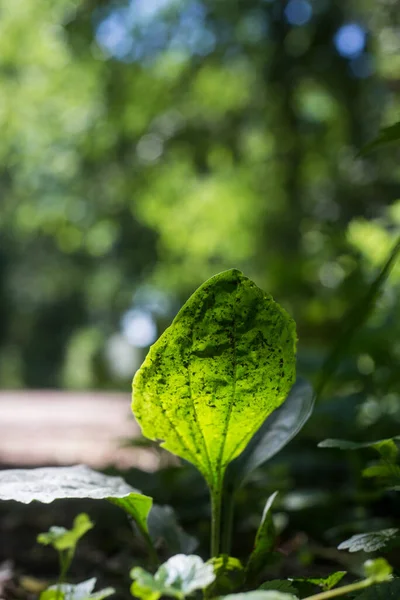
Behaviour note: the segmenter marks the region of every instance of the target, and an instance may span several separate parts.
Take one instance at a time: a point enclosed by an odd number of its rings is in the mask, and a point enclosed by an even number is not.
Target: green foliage
[[[213,566],[215,576],[215,580],[207,589],[207,596],[209,597],[227,594],[241,587],[245,578],[245,571],[241,562],[236,558],[224,554],[210,559],[209,563]]]
[[[148,526],[149,534],[153,542],[155,547],[162,547],[169,556],[176,554],[192,554],[198,545],[198,541],[194,537],[187,534],[178,523],[175,513],[170,506],[160,506],[154,503],[148,516]]]
[[[260,573],[267,563],[271,552],[274,546],[276,537],[276,533],[271,511],[273,503],[278,493],[277,491],[268,498],[264,508],[260,524],[257,531],[253,550],[246,566],[246,575],[247,579],[251,579]]]
[[[383,452],[386,456],[389,454],[391,458],[396,458],[398,450],[394,440],[400,440],[400,435],[389,439],[367,442],[358,443],[346,440],[330,439],[324,440],[317,445],[322,448],[338,448],[344,450],[355,450],[372,447],[382,454]]]
[[[296,578],[293,580],[295,584],[300,583],[312,584],[312,585],[320,587],[323,591],[327,591],[337,586],[338,584],[343,578],[347,573],[346,571],[337,571],[324,578],[315,578],[311,577],[305,578]]]
[[[264,591],[272,590],[281,592],[281,593],[297,595],[297,590],[294,586],[292,582],[287,580],[271,580],[263,583],[259,588],[261,590],[266,590]]]
[[[40,544],[53,546],[53,548],[59,551],[75,549],[77,543],[82,536],[88,531],[93,528],[94,525],[87,514],[83,513],[75,517],[72,529],[68,530],[62,527],[52,526],[47,533],[42,533],[38,535],[37,540]]]
[[[220,600],[297,600],[297,597],[291,594],[284,593],[279,591],[274,591],[258,590],[249,592],[233,594],[224,597]]]
[[[96,583],[96,578],[92,578],[88,580],[77,584],[60,584],[56,586],[51,586],[40,594],[39,600],[103,600],[116,592],[113,588],[107,588],[97,591],[93,591]]]
[[[204,476],[211,489],[220,488],[227,465],[242,452],[253,435],[271,412],[284,401],[293,383],[295,372],[295,326],[289,316],[268,296],[238,271],[232,270],[217,275],[205,283],[196,291],[179,312],[173,323],[153,346],[134,379],[132,409],[146,437],[163,440],[163,447],[194,464]]]
[[[293,386],[286,400],[266,419],[261,427],[254,435],[241,455],[228,465],[225,480],[225,485],[231,492],[245,482],[254,470],[269,460],[296,436],[312,414],[314,402],[314,396],[312,388],[306,380],[298,379]]]
[[[147,520],[152,504],[152,499],[142,494],[130,486],[120,477],[108,476],[97,472],[84,465],[79,465],[68,467],[50,467],[46,468],[5,470],[0,473],[0,500],[13,500],[18,502],[27,503],[38,501],[44,503],[50,503],[57,499],[78,498],[105,499],[117,505],[127,512],[136,522],[139,529],[143,535],[155,560],[155,555],[148,531]]]
[[[179,554],[172,557],[166,562],[160,566],[154,576],[140,567],[136,567],[132,569],[130,574],[134,581],[131,587],[131,594],[144,600],[156,600],[162,596],[168,596],[180,599],[192,594],[194,591],[207,588],[215,579],[214,569],[211,564],[204,563],[200,557],[193,555],[187,555]]]
[[[381,129],[379,135],[373,140],[362,148],[361,154],[366,154],[370,152],[388,144],[396,143],[400,143],[400,122],[397,122],[392,125]]]
[[[384,558],[378,558],[373,560],[369,560],[364,563],[364,572],[366,577],[376,583],[385,581],[392,576],[393,569]]]
[[[398,600],[400,592],[400,578],[394,578],[393,581],[382,583],[379,585],[371,587],[360,594],[356,596],[356,600]]]

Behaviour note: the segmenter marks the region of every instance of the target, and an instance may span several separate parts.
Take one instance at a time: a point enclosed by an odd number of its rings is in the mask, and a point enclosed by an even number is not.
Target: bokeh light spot
[[[124,314],[121,324],[122,328],[122,332],[124,336],[131,345],[140,348],[144,348],[150,346],[155,340],[157,336],[157,326],[151,314],[139,309],[131,309]]]
[[[348,24],[341,26],[336,33],[334,39],[335,47],[340,55],[347,58],[352,58],[358,56],[364,49],[366,41],[366,33],[362,26],[356,23],[348,23]]]
[[[305,24],[311,19],[312,15],[312,7],[310,3],[306,0],[290,0],[286,7],[285,11],[285,15],[287,20],[291,25],[300,26]]]

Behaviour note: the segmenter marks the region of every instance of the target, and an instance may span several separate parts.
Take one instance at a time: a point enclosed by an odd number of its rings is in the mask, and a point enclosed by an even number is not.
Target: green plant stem
[[[233,523],[235,500],[235,491],[231,489],[225,489],[223,493],[222,501],[223,519],[222,532],[221,545],[221,549],[222,553],[229,555],[231,551],[232,535]]]
[[[313,595],[306,598],[303,600],[328,600],[332,598],[344,595],[362,589],[366,588],[376,583],[374,580],[366,579],[356,583],[351,584]]]
[[[211,525],[211,557],[215,557],[219,555],[220,549],[221,518],[222,484],[222,477],[215,487],[210,488],[211,502],[211,510],[212,514]]]

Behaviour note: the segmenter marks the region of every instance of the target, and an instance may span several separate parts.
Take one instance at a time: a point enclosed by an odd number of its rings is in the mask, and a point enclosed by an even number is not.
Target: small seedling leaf
[[[267,563],[268,558],[274,546],[275,540],[275,529],[272,517],[271,508],[278,492],[274,492],[268,499],[265,505],[261,521],[256,534],[254,548],[249,558],[246,568],[246,577],[256,577]]]
[[[395,528],[383,530],[355,535],[341,543],[338,547],[339,550],[347,550],[352,553],[361,551],[368,552],[374,552],[386,548],[399,540],[399,535],[398,537],[399,530]]]
[[[152,499],[142,494],[130,486],[120,477],[108,476],[95,471],[84,465],[27,469],[14,469],[0,471],[0,500],[12,500],[23,503],[38,501],[44,503],[50,503],[58,499],[77,498],[106,499],[118,505],[134,518],[142,532],[147,532],[147,517],[152,505]]]
[[[371,579],[377,583],[385,581],[391,578],[393,570],[390,564],[383,558],[376,558],[378,559],[369,560],[364,563],[364,572],[366,577]]]
[[[114,588],[105,588],[96,592],[93,592],[96,582],[96,578],[92,578],[78,584],[63,584],[51,586],[40,595],[40,600],[101,600],[115,593]]]
[[[48,532],[39,534],[37,538],[38,542],[44,545],[52,545],[54,549],[61,551],[74,548],[81,537],[88,531],[93,528],[94,525],[87,514],[82,513],[74,519],[72,530],[68,530],[62,527],[54,526],[50,528]]]
[[[134,377],[132,409],[144,435],[153,440],[162,440],[163,447],[195,465],[203,475],[211,488],[219,487],[227,465],[242,452],[251,438],[271,413],[284,402],[293,384],[295,373],[295,349],[296,337],[294,321],[273,299],[237,270],[233,269],[212,277],[195,292],[181,309],[171,325],[151,348],[143,364]]]
[[[144,600],[156,600],[162,596],[169,596],[181,599],[199,589],[203,589],[209,586],[215,579],[214,569],[212,565],[204,562],[200,557],[193,555],[187,555],[179,554],[172,557],[160,566],[154,576],[140,567],[136,567],[132,569],[130,575],[135,580],[131,587],[132,596],[133,595]]]
[[[302,584],[302,583],[307,584],[311,584],[320,587],[324,591],[328,591],[336,586],[342,579],[347,573],[346,571],[338,571],[333,573],[327,577],[323,578],[297,578],[293,580],[294,582]]]
[[[236,489],[245,482],[249,475],[257,468],[269,460],[294,438],[308,420],[312,412],[314,403],[314,395],[311,385],[303,379],[299,378],[293,386],[285,402],[270,415],[252,438],[243,453],[228,466],[225,479],[225,485],[231,489]]]

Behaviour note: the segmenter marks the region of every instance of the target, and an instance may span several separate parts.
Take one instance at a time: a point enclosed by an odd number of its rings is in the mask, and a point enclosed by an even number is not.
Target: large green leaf
[[[118,505],[134,518],[143,534],[148,538],[147,518],[152,505],[152,499],[142,494],[130,486],[120,477],[108,476],[95,471],[84,465],[65,467],[56,467],[29,469],[16,469],[0,471],[0,500],[13,500],[23,503],[29,503],[35,500],[44,503],[50,503],[58,499],[77,498],[106,499]]]
[[[219,487],[226,465],[242,452],[251,438],[272,411],[282,404],[290,390],[295,376],[295,346],[296,338],[294,322],[278,304],[241,273],[234,269],[217,275],[206,282],[195,292],[181,309],[171,325],[151,348],[146,359],[134,378],[132,408],[145,436],[154,440],[162,440],[166,449],[191,462],[201,471],[211,488]]]
[[[225,484],[226,488],[233,490],[246,481],[247,477],[256,469],[275,455],[294,438],[308,420],[312,412],[314,403],[314,395],[311,385],[303,379],[298,379],[292,388],[285,402],[270,415],[252,438],[244,451],[228,466],[225,478]]]

